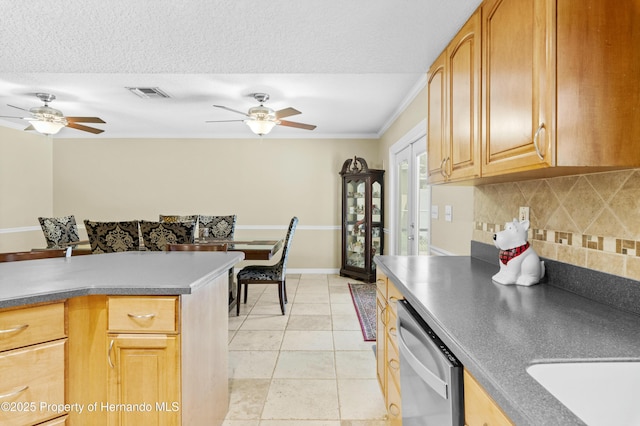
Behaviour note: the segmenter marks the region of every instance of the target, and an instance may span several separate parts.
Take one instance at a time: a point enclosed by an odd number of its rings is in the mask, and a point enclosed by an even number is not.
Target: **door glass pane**
[[[418,170],[418,255],[426,255],[430,254],[429,247],[430,202],[430,188],[428,185],[428,172],[427,155],[426,152],[417,156]]]
[[[397,206],[398,210],[397,214],[398,222],[398,255],[409,255],[408,238],[408,227],[410,218],[409,205],[409,188],[410,178],[409,161],[403,161],[398,164],[398,202]]]

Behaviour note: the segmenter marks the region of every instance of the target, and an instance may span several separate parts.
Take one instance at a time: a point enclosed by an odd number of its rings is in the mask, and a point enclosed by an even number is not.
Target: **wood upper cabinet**
[[[489,176],[552,167],[567,168],[556,170],[553,174],[570,174],[578,167],[627,167],[640,165],[640,146],[637,142],[640,135],[640,71],[640,34],[635,30],[640,24],[640,10],[635,2],[623,2],[613,7],[605,0],[594,0],[586,4],[569,0],[487,0],[482,4],[483,48],[482,81],[483,151],[482,176]]]
[[[428,178],[430,183],[444,182],[446,178],[446,174],[445,163],[447,158],[445,122],[446,116],[446,74],[445,70],[446,58],[446,52],[443,52],[433,64],[429,71],[427,82],[428,111],[427,116],[427,141],[428,163]]]
[[[429,167],[429,183],[466,179],[480,176],[480,99],[481,55],[480,32],[481,18],[479,9],[464,25],[446,49],[434,63],[430,70],[428,78],[428,132],[427,143]]]
[[[554,155],[550,142],[552,126],[545,111],[548,85],[546,80],[548,64],[545,49],[552,23],[547,19],[546,0],[487,0],[482,5],[483,31],[483,77],[482,82],[484,129],[482,175],[487,176],[508,172],[551,166]]]

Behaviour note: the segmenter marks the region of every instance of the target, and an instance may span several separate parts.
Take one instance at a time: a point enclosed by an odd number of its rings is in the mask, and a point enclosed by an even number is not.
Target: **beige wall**
[[[301,219],[294,239],[289,265],[289,269],[338,269],[340,262],[341,181],[338,173],[344,161],[356,154],[378,163],[378,144],[376,140],[328,139],[266,139],[253,138],[223,140],[209,139],[55,139],[53,154],[53,212],[57,215],[74,214],[80,224],[84,220],[125,220],[134,219],[157,220],[158,214],[237,214],[238,236],[265,238],[283,237],[291,217],[295,215]]]
[[[0,127],[0,251],[12,251],[23,250],[46,244],[37,220],[38,216],[49,216],[52,212],[53,187],[52,182],[52,141],[47,137],[7,128]]]

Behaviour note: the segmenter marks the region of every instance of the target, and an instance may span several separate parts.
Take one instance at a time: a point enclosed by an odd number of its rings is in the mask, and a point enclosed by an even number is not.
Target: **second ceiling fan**
[[[261,105],[250,108],[247,113],[224,106],[220,105],[212,105],[215,107],[223,109],[243,115],[247,118],[239,120],[219,120],[207,121],[208,123],[213,122],[245,122],[255,134],[262,136],[269,133],[276,125],[298,128],[308,130],[314,130],[317,126],[308,124],[284,120],[282,118],[300,114],[301,112],[291,107],[276,111],[265,106],[264,103],[269,99],[269,95],[265,93],[254,93],[250,95]]]

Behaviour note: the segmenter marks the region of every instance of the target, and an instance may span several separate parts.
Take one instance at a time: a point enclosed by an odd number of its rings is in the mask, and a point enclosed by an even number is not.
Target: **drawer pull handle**
[[[15,332],[21,331],[25,329],[30,325],[28,324],[22,324],[24,325],[17,326],[9,329],[1,330],[0,329],[0,334],[14,333]]]
[[[389,406],[389,413],[393,416],[397,418],[400,414],[400,409],[395,403],[391,403]]]
[[[113,369],[114,367],[114,365],[111,360],[111,354],[114,344],[114,340],[112,339],[109,346],[107,356],[109,366]]]
[[[157,315],[154,313],[146,314],[142,315],[138,315],[130,313],[126,314],[131,318],[138,319],[150,319],[155,317]]]
[[[400,365],[399,361],[395,359],[391,359],[388,363],[389,367],[395,371],[398,371],[400,367]]]
[[[2,394],[1,393],[0,398],[5,398],[14,396],[22,392],[26,391],[29,387],[30,386],[26,385],[20,388],[17,388],[14,390],[6,394]]]

